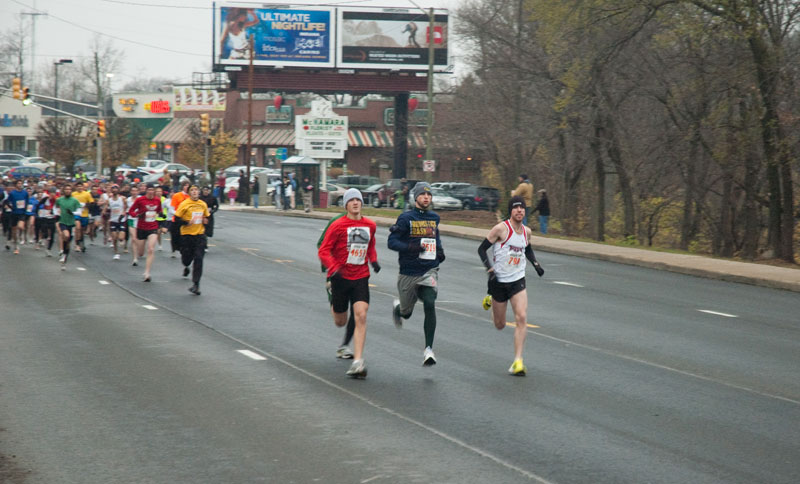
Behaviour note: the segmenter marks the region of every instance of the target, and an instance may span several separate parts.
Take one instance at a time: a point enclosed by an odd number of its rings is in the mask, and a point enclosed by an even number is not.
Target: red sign
[[[442,26],[434,26],[434,44],[443,44],[444,37],[443,28]],[[426,30],[426,41],[430,44],[430,26]]]
[[[150,112],[155,114],[170,113],[170,108],[169,101],[164,100],[160,101],[151,101],[150,106]]]

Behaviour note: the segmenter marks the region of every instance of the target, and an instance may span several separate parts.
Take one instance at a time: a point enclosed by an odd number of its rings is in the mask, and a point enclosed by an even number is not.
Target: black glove
[[[536,271],[539,277],[542,277],[545,271],[539,263],[538,261],[534,261],[533,264],[534,268]]]
[[[118,218],[118,223],[122,223],[124,220],[125,215],[120,215]]]
[[[494,271],[492,270],[493,271],[488,271],[489,282],[495,280],[497,276],[496,275]]]
[[[372,261],[371,265],[375,273],[379,273],[381,269],[381,267],[377,260],[373,262]]]
[[[445,256],[444,250],[440,247],[437,247],[437,259],[439,263],[440,263],[444,262],[446,257]]]
[[[408,245],[408,249],[407,250],[412,253],[418,253],[422,252],[423,248],[422,248],[420,239],[418,238],[412,238]]]

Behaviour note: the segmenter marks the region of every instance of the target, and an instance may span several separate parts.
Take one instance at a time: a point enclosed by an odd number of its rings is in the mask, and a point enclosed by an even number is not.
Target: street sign
[[[306,115],[299,115],[295,117],[295,135],[296,139],[311,139],[346,140],[348,132],[348,118],[345,116],[340,116],[318,117]]]
[[[423,160],[423,172],[435,172],[435,160]]]

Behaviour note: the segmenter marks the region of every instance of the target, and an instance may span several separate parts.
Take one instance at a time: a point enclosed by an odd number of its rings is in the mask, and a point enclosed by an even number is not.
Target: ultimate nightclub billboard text
[[[254,65],[271,67],[294,66],[317,68],[427,70],[429,42],[434,42],[434,67],[440,70],[448,65],[448,16],[446,10],[434,10],[434,28],[431,34],[428,13],[405,8],[376,8],[305,6],[293,8],[283,5],[272,7],[253,8],[239,4],[225,4],[218,7],[215,27],[218,37],[215,62],[222,65],[246,65],[250,62],[249,37],[254,36]]]

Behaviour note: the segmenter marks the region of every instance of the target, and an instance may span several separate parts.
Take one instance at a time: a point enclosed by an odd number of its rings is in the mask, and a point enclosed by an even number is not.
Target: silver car
[[[432,206],[434,210],[458,210],[462,208],[462,204],[460,200],[453,197],[444,189],[434,187],[431,189],[432,197]]]

